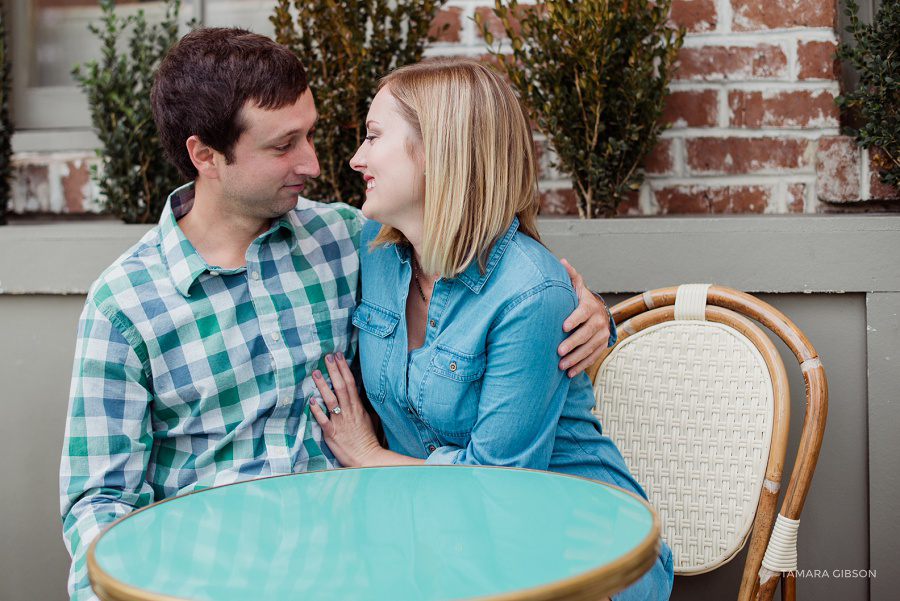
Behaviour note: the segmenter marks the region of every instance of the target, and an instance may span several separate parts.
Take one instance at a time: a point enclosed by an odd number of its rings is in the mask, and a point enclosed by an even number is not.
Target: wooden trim
[[[659,554],[660,526],[658,514],[647,501],[631,492],[614,485],[573,475],[551,472],[556,476],[587,480],[622,492],[634,498],[647,509],[652,517],[650,531],[636,547],[618,559],[593,570],[546,585],[497,595],[478,597],[476,601],[592,601],[609,596],[625,588],[637,580],[653,566]],[[92,541],[87,554],[87,567],[92,588],[102,601],[189,601],[183,598],[145,591],[119,581],[102,570],[96,560],[95,548],[101,538],[119,523],[137,514],[190,495],[208,492],[210,488],[166,499],[135,511],[112,522]],[[345,468],[341,470],[429,468],[497,469],[542,472],[539,470],[493,466],[431,466],[403,466],[356,468]],[[316,472],[312,471],[300,473],[271,476],[233,483],[214,488],[245,485],[262,479],[298,476]]]

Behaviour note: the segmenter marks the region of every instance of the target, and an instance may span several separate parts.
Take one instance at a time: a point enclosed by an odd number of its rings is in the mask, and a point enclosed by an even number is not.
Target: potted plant
[[[859,147],[874,149],[873,162],[880,171],[881,183],[900,189],[900,0],[884,0],[871,25],[861,22],[858,16],[859,6],[854,0],[846,0],[845,14],[850,18],[850,24],[847,29],[854,35],[855,46],[845,43],[838,50],[837,57],[852,66],[860,76],[856,89],[836,98],[836,104],[850,116],[859,127],[846,127],[846,134],[856,137]]]
[[[165,157],[151,112],[150,92],[155,74],[162,59],[171,45],[178,39],[178,17],[181,0],[167,0],[165,16],[161,23],[149,25],[141,9],[134,15],[117,17],[113,0],[100,0],[103,18],[99,25],[91,24],[88,29],[98,37],[102,45],[102,60],[74,66],[73,77],[87,95],[93,124],[102,146],[98,153],[102,160],[101,169],[92,168],[92,176],[99,185],[104,210],[128,223],[152,223],[158,220],[169,193],[184,181],[178,171]],[[116,43],[128,31],[127,52],[121,52]]]
[[[11,141],[14,130],[10,113],[11,85],[11,66],[7,33],[5,7],[2,1],[0,1],[0,225],[5,225],[7,221],[7,213],[10,194],[10,182],[12,178],[12,152]]]
[[[640,168],[644,158],[653,149],[666,125],[660,122],[672,67],[683,41],[684,30],[668,24],[671,0],[548,0],[536,6],[523,6],[516,0],[496,1],[494,11],[511,43],[511,54],[507,54],[500,40],[495,41],[488,22],[476,16],[500,70],[506,74],[529,110],[538,129],[545,135],[556,151],[558,167],[571,177],[580,217],[613,216],[619,204],[640,187],[644,175]]]

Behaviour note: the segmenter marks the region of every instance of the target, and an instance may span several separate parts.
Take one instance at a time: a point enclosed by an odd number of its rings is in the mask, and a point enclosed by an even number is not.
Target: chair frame
[[[707,292],[705,313],[707,321],[723,323],[733,327],[754,342],[758,342],[758,328],[740,316],[752,318],[777,335],[789,348],[800,365],[806,388],[806,408],[800,443],[786,493],[779,514],[791,520],[799,520],[818,458],[827,415],[827,384],[824,369],[814,349],[804,334],[781,312],[764,302],[748,294],[723,286],[710,286]],[[767,601],[772,598],[779,581],[783,576],[782,599],[796,599],[796,581],[794,572],[775,572],[762,566],[776,517],[775,509],[780,488],[787,441],[790,411],[790,400],[783,363],[774,346],[767,338],[765,344],[756,344],[769,367],[775,393],[774,419],[768,464],[752,528],[750,543],[738,597],[739,601],[758,599]],[[637,330],[674,319],[674,305],[678,287],[673,286],[649,291],[630,298],[612,307],[611,315],[620,328],[619,343]],[[603,361],[616,346],[606,351],[587,371],[593,382]],[[638,322],[624,323],[637,316]]]

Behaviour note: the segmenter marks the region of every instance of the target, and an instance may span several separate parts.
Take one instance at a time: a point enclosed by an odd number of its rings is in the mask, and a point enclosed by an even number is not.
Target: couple
[[[80,323],[60,477],[64,537],[74,560],[68,585],[73,599],[91,599],[85,563],[87,546],[107,524],[135,509],[184,492],[261,476],[343,466],[419,463],[505,465],[545,469],[598,479],[644,495],[590,412],[593,400],[585,369],[610,334],[602,305],[578,284],[578,297],[565,270],[540,243],[535,225],[535,178],[530,129],[513,93],[495,73],[471,61],[430,61],[397,70],[382,81],[367,118],[367,138],[350,162],[368,183],[363,215],[346,205],[324,205],[297,198],[306,180],[319,174],[312,138],[317,112],[300,62],[291,52],[262,36],[235,29],[200,29],[186,35],[165,57],[151,94],[154,116],[167,154],[191,183],[172,192],[158,225],[103,273],[90,291]],[[655,567],[616,599],[667,599],[672,586],[672,555],[664,544]],[[369,414],[363,409],[348,362],[354,363],[356,328],[359,334],[359,366],[367,394],[385,429],[387,449],[378,444]]]

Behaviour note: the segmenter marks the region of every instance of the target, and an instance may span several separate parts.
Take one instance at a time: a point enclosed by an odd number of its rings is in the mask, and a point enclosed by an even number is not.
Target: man
[[[312,139],[317,114],[301,63],[293,53],[262,36],[236,29],[200,29],[185,36],[171,51],[159,69],[151,96],[154,115],[167,155],[191,183],[172,192],[158,225],[103,273],[90,290],[80,322],[60,480],[64,537],[73,559],[68,586],[74,600],[92,598],[85,562],[87,547],[105,525],[139,507],[189,491],[255,477],[337,466],[305,401],[315,393],[311,372],[324,369],[325,354],[340,352],[352,359],[355,350],[350,319],[357,297],[361,213],[345,205],[325,205],[298,198],[306,182],[320,173]],[[584,323],[561,347],[582,345],[563,358],[563,367],[580,372],[607,341],[608,321],[595,315],[603,306],[584,289],[575,273],[584,300],[566,322]]]

